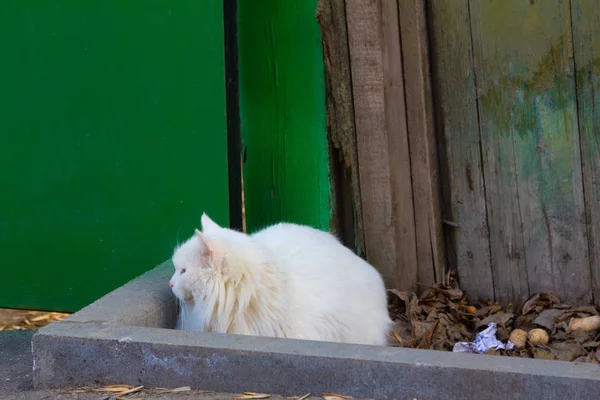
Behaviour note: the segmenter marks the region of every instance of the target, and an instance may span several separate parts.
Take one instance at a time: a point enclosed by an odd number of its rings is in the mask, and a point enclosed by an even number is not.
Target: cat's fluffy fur
[[[198,232],[175,250],[173,257],[175,272],[170,282],[173,291],[183,304],[179,328],[185,329],[226,333],[378,345],[386,345],[391,322],[387,309],[386,290],[381,276],[372,266],[345,247],[331,234],[308,227],[285,223],[277,224],[251,235],[220,227],[207,216],[202,215],[203,232]]]

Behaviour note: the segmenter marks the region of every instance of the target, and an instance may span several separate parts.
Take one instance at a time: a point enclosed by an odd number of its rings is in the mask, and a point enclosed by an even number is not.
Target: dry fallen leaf
[[[579,357],[584,355],[585,353],[584,349],[578,343],[572,342],[557,342],[559,343],[554,343],[548,346],[550,351],[558,360],[565,361],[572,361]]]
[[[353,399],[353,397],[339,394],[331,393],[323,393],[323,398],[326,400],[338,400],[349,399]]]
[[[558,309],[546,309],[541,312],[533,321],[533,323],[540,326],[545,328],[550,331],[553,331],[556,322],[556,318],[561,316],[566,311]]]
[[[549,351],[542,348],[534,348],[533,350],[533,354],[534,358],[538,359],[542,359],[551,360],[555,359],[554,355]]]
[[[485,318],[478,323],[476,323],[476,329],[482,326],[488,326],[492,322],[496,323],[497,327],[501,327],[509,325],[512,321],[515,315],[511,313],[495,313],[497,314],[490,315]]]
[[[490,351],[489,354],[514,357],[571,360],[576,360],[580,362],[600,363],[600,358],[596,358],[596,352],[600,352],[600,330],[568,329],[568,323],[576,318],[591,321],[600,321],[600,309],[590,305],[574,307],[564,303],[553,293],[540,293],[532,295],[518,311],[509,304],[506,308],[492,300],[471,302],[460,288],[455,274],[450,273],[445,277],[444,282],[429,286],[423,286],[423,291],[418,295],[414,293],[395,290],[391,290],[389,310],[395,325],[390,335],[390,345],[411,348],[430,349],[451,351],[456,342],[469,342],[475,339],[476,334],[493,321],[497,327],[496,338],[505,343],[514,331],[513,339],[520,335],[523,340],[529,331],[533,334],[532,341],[519,341],[518,347],[511,350]]]
[[[535,310],[535,312],[539,313],[545,308],[553,308],[553,306],[561,303],[559,298],[553,293],[542,292],[535,295],[530,298],[524,305],[522,309],[522,314],[525,315]]]
[[[242,395],[237,395],[233,397],[236,399],[263,399],[270,398],[272,394],[266,394],[250,392],[244,392],[244,394]]]

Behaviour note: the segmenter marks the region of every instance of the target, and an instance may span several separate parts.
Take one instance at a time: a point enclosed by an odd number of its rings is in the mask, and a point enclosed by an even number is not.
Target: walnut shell
[[[521,329],[516,329],[511,332],[511,333],[509,337],[509,341],[513,343],[515,347],[515,348],[520,349],[524,348],[526,344],[528,336],[527,332]]]
[[[546,344],[549,342],[549,338],[548,333],[543,329],[537,328],[530,331],[529,330],[528,336],[529,342],[534,345],[542,344]]]

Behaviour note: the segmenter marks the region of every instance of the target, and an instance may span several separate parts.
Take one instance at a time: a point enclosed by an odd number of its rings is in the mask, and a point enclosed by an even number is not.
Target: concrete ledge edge
[[[296,340],[182,331],[92,323],[64,322],[52,324],[40,330],[32,340],[34,359],[34,383],[37,388],[49,388],[126,383],[153,386],[190,386],[194,388],[233,392],[250,391],[287,394],[316,393],[330,391],[358,397],[381,398],[468,398],[505,399],[507,395],[518,393],[518,398],[564,398],[576,395],[578,399],[597,398],[600,391],[600,365],[493,356],[458,354],[446,352]]]
[[[176,300],[168,286],[168,282],[173,272],[173,267],[171,261],[166,261],[109,293],[67,318],[66,321],[73,322],[89,322],[108,323],[122,325],[154,327],[174,326],[176,315]]]

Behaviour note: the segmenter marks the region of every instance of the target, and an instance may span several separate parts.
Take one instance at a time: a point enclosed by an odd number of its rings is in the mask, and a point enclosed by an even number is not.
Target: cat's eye
[[[186,272],[186,270],[187,269],[183,268],[180,270],[180,274],[182,274]]]

